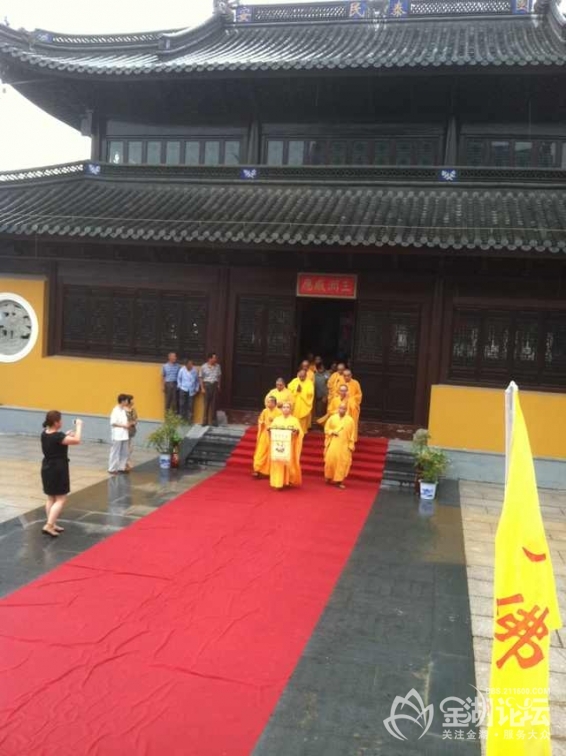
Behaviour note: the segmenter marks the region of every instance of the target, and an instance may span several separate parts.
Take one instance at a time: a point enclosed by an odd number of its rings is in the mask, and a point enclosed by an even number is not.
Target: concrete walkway
[[[8,434],[0,434],[0,523],[19,517],[45,503],[40,474],[42,455],[39,437],[24,436]],[[79,446],[70,448],[71,491],[77,492],[110,477],[107,472],[109,448],[108,444],[86,442]],[[137,448],[134,453],[133,464],[138,465],[155,458],[157,453],[146,448]]]
[[[497,525],[501,513],[504,490],[502,486],[485,483],[473,483],[463,481],[459,483],[472,622],[472,627],[477,687],[484,691],[489,685],[493,607],[494,544]],[[543,490],[539,491],[541,508],[552,557],[562,618],[566,619],[566,491]],[[551,670],[550,691],[553,756],[566,756],[566,629],[553,633],[551,640]]]

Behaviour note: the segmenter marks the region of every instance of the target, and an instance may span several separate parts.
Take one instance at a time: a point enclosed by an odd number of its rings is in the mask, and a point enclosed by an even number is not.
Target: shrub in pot
[[[420,452],[427,447],[429,441],[431,436],[428,430],[422,428],[415,431],[412,440],[412,452],[416,460]],[[420,493],[420,484],[421,472],[416,461],[415,463],[415,478],[414,487],[415,493]]]
[[[154,448],[159,454],[160,467],[166,469],[170,467],[176,467],[178,463],[178,448],[183,438],[182,429],[188,425],[187,421],[180,417],[174,412],[170,410],[166,413],[164,423],[148,435],[147,444],[150,448]]]
[[[445,452],[440,449],[426,446],[424,446],[415,454],[415,466],[418,470],[420,493],[422,499],[435,499],[437,485],[440,479],[445,473],[449,465],[449,460]]]

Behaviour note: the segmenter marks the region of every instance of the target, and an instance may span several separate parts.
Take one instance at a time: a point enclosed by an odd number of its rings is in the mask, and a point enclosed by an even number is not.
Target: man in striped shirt
[[[170,410],[176,413],[178,412],[177,382],[180,366],[177,362],[177,356],[175,352],[168,353],[168,361],[162,367],[162,375],[165,404],[165,413]]]

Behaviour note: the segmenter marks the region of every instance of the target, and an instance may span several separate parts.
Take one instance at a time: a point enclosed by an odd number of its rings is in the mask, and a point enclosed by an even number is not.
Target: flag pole
[[[507,486],[509,469],[511,446],[512,433],[515,416],[515,400],[518,390],[517,384],[512,380],[505,391],[505,484]]]

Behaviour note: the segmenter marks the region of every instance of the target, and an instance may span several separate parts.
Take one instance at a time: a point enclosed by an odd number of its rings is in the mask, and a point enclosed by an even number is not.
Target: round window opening
[[[31,305],[24,299],[16,294],[3,292],[0,296],[0,363],[7,363],[19,361],[28,355],[35,345],[38,335],[38,323],[36,315]]]

